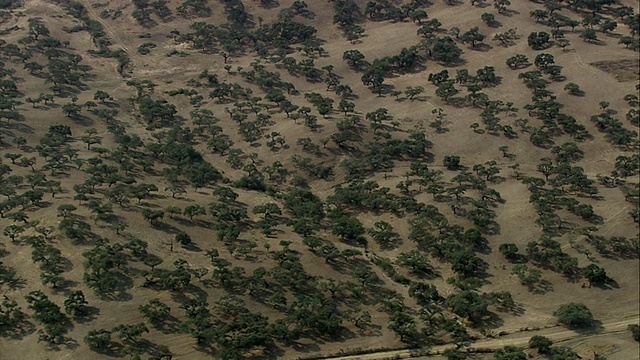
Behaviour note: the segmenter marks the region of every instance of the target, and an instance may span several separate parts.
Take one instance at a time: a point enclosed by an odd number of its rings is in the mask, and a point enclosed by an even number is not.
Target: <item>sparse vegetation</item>
[[[638,51],[639,19],[635,9],[612,1],[388,1],[166,0],[47,2],[27,0],[0,3],[0,128],[0,291],[0,349],[6,358],[321,358],[388,350],[400,357],[439,345],[448,359],[471,358],[475,341],[486,341],[494,359],[525,359],[527,355],[563,359],[591,356],[569,342],[557,347],[551,341],[556,322],[582,333],[627,325],[637,341],[639,237],[638,74],[632,51]],[[508,346],[493,338],[520,327]]]

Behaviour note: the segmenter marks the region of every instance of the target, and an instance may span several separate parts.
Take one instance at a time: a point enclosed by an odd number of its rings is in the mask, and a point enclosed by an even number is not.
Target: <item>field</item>
[[[640,22],[636,0],[519,1],[393,0],[239,0],[0,1],[0,293],[0,359],[329,359],[437,358],[448,359],[577,359],[637,359],[640,306],[639,218]],[[528,340],[537,335],[552,341],[544,350]]]

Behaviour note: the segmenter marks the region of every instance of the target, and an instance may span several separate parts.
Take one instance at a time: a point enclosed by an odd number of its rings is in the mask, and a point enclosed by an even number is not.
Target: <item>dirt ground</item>
[[[532,98],[517,74],[534,69],[510,70],[504,59],[520,53],[536,56],[527,45],[526,35],[541,28],[528,14],[542,5],[529,1],[512,1],[513,16],[496,15],[500,28],[490,28],[480,20],[480,14],[494,9],[473,7],[466,3],[452,7],[439,0],[427,9],[430,19],[438,18],[445,28],[479,26],[490,48],[483,52],[462,44],[464,64],[450,68],[428,61],[425,70],[393,77],[386,81],[401,91],[410,86],[425,86],[426,92],[417,101],[397,100],[391,96],[378,97],[360,82],[361,73],[353,71],[342,58],[343,51],[357,48],[368,60],[393,54],[420,41],[414,22],[365,22],[365,37],[357,44],[350,43],[332,23],[333,10],[327,0],[306,1],[316,17],[299,21],[316,27],[327,56],[316,59],[316,67],[333,65],[343,84],[349,84],[360,97],[354,101],[361,116],[382,106],[401,122],[401,132],[422,129],[433,144],[433,168],[443,169],[446,181],[456,175],[440,166],[445,155],[458,154],[467,167],[494,159],[502,169],[503,182],[492,185],[506,201],[496,209],[501,234],[487,237],[493,252],[480,255],[488,264],[490,277],[482,292],[509,291],[523,312],[516,314],[498,312],[501,321],[489,330],[493,333],[518,333],[524,328],[551,328],[557,325],[553,312],[561,304],[576,300],[585,304],[602,323],[621,321],[640,315],[640,264],[637,259],[615,260],[602,257],[594,251],[589,258],[575,247],[590,247],[585,236],[574,233],[560,238],[564,251],[578,258],[580,267],[595,261],[617,282],[618,288],[585,288],[581,281],[571,282],[559,274],[544,269],[542,277],[552,285],[551,292],[532,294],[510,272],[511,264],[496,250],[500,244],[510,242],[524,250],[527,243],[540,237],[542,230],[534,221],[536,216],[526,186],[512,176],[507,166],[518,162],[523,175],[539,175],[535,169],[541,158],[550,156],[550,151],[532,146],[525,134],[517,140],[474,133],[469,125],[480,121],[480,109],[450,106],[437,97],[427,78],[430,73],[467,68],[472,72],[486,65],[494,66],[502,84],[484,90],[491,98],[513,103],[520,112],[514,117],[503,116],[503,123],[515,126],[515,120],[527,114],[522,108]],[[557,46],[544,51],[553,55],[567,81],[549,85],[564,106],[563,111],[577,118],[595,138],[580,145],[585,157],[577,163],[591,180],[614,169],[615,158],[623,153],[608,143],[589,118],[601,111],[599,101],[607,100],[621,119],[630,107],[622,97],[636,92],[638,55],[618,44],[618,37],[628,33],[622,23],[612,35],[597,34],[602,40],[598,45],[584,42],[577,31],[565,34],[571,44],[566,52]],[[173,29],[187,31],[191,21],[180,18],[145,30],[131,17],[132,3],[122,0],[102,2],[81,0],[93,18],[100,21],[113,44],[129,53],[131,79],[150,79],[158,85],[154,93],[171,101],[185,119],[192,108],[185,96],[168,97],[164,91],[178,88],[205,69],[218,73],[221,80],[242,82],[240,75],[226,73],[222,57],[203,53],[166,38]],[[144,276],[134,277],[130,288],[116,301],[104,299],[83,284],[83,249],[57,237],[52,242],[72,264],[64,274],[74,288],[82,289],[95,313],[94,320],[75,324],[67,335],[74,340],[54,351],[39,343],[35,331],[22,339],[0,338],[0,359],[106,359],[111,357],[91,351],[82,341],[88,331],[144,321],[137,307],[155,296],[170,305],[177,318],[184,318],[177,302],[169,292],[158,292],[143,287]],[[91,90],[78,93],[78,104],[91,99],[95,90],[105,90],[115,98],[128,133],[151,139],[130,100],[136,93],[117,73],[117,61],[85,54],[93,45],[87,32],[67,34],[62,29],[74,22],[55,1],[26,0],[0,28],[25,27],[29,18],[40,16],[51,30],[51,36],[70,40],[69,48],[81,54],[96,76],[88,83]],[[176,246],[171,249],[173,234],[150,226],[138,211],[114,207],[115,214],[128,220],[127,233],[149,243],[148,251],[162,257],[166,265],[185,258],[191,267],[211,267],[204,251],[217,244],[211,229],[167,217],[162,221],[191,235],[196,251]],[[366,306],[379,330],[365,334],[349,323],[346,327],[351,336],[339,342],[303,342],[297,347],[284,347],[278,358],[293,359],[333,354],[358,348],[400,348],[404,345],[387,326],[388,318],[377,306]],[[275,249],[280,239],[292,240],[291,249],[299,252],[306,271],[313,276],[347,281],[353,278],[327,265],[324,259],[312,254],[297,235],[282,225],[277,239],[266,239],[257,228],[241,236],[260,245],[252,251],[253,260],[241,259],[221,250],[222,256],[250,272],[259,266],[268,267],[276,264],[263,244],[270,243]],[[256,153],[264,165],[279,161],[291,169],[291,156],[301,152],[294,140],[308,135],[317,143],[333,134],[338,114],[326,119],[318,117],[322,129],[316,134],[278,113],[269,131],[279,131],[292,147],[273,152],[262,146],[245,150]],[[604,200],[585,199],[605,221],[598,228],[602,236],[637,237],[639,228],[627,214],[632,208],[619,190],[598,186]],[[1,262],[14,268],[27,286],[13,289],[0,287],[4,295],[17,300],[25,310],[24,295],[31,290],[42,290],[56,303],[61,305],[68,291],[56,291],[41,284],[37,266],[31,263],[31,248],[4,241],[8,255]],[[31,145],[54,123],[68,124],[75,129],[94,128],[105,138],[102,147],[114,146],[104,124],[90,117],[82,125],[66,117],[58,107],[21,105],[21,112],[28,120],[29,132],[23,135]],[[594,350],[612,360],[637,359],[638,344],[625,332],[562,341],[587,359]],[[205,359],[211,356],[198,350],[191,336],[150,329],[143,337],[151,343],[168,347],[177,359]],[[409,227],[405,218],[388,215],[363,214],[358,217],[367,229],[380,219],[391,223],[403,242],[389,251],[370,241],[372,254],[394,259],[398,254],[416,248],[408,238]],[[57,225],[56,209],[59,204],[74,203],[72,186],[84,182],[84,172],[72,169],[62,182],[66,192],[47,199],[52,205],[28,215],[44,224]],[[210,190],[191,191],[179,199],[172,198],[164,179],[157,175],[144,182],[155,182],[160,190],[154,200],[143,200],[156,208],[213,202]],[[300,94],[290,98],[295,104],[309,106],[303,94],[314,91],[338,99],[321,84],[312,84],[278,69],[284,79],[293,83]],[[230,168],[224,157],[211,153],[203,143],[195,147],[204,153],[207,161],[230,178],[238,178],[244,172]],[[398,162],[392,172],[374,175],[372,179],[394,191],[410,164]],[[265,9],[255,1],[244,1],[248,11],[266,23],[277,17],[278,9],[290,5],[294,0],[280,0],[280,8]],[[26,97],[36,97],[46,88],[43,79],[35,80],[22,68],[15,75],[27,79],[19,85]],[[203,107],[213,111],[231,131],[225,131],[236,144],[243,144],[234,124],[227,122],[223,104],[208,99]],[[265,194],[239,190],[238,202],[249,208],[275,200]],[[441,134],[428,127],[434,108],[444,108],[449,131]],[[491,40],[494,33],[514,28],[521,37],[513,46],[503,47]],[[325,199],[343,179],[337,175],[332,181],[311,181],[311,190]],[[406,287],[393,282],[377,267],[373,267],[386,286],[402,294],[407,304],[417,308]],[[446,217],[469,227],[470,221],[455,216],[447,204],[434,202],[429,194],[420,194],[418,200],[435,204]],[[276,320],[283,313],[245,297],[250,309]],[[440,277],[431,281],[445,297],[455,290],[446,280],[452,273],[444,268]],[[330,142],[324,152],[323,162],[334,165],[344,158]],[[108,225],[91,223],[94,232],[115,241],[123,241]],[[200,287],[210,304],[221,296],[222,290],[202,283]],[[251,55],[229,59],[233,68],[248,67],[255,58]],[[212,0],[213,16],[205,20],[214,23],[223,21],[222,4]],[[123,8],[123,15],[115,20],[99,18],[100,10]],[[581,97],[570,96],[562,88],[569,82],[577,83],[586,95]],[[147,40],[159,44],[149,55],[141,55],[135,49]],[[503,158],[500,146],[508,146],[516,160]],[[12,43],[25,34],[16,32],[1,37]],[[171,50],[186,51],[189,57],[165,56]],[[143,264],[132,265],[132,273],[143,273]],[[638,11],[638,2],[623,0],[627,4]],[[30,170],[22,168],[13,172],[25,176]],[[572,139],[565,135],[555,141],[559,144]],[[89,212],[84,207],[77,212],[89,218]],[[338,249],[350,247],[334,239]],[[2,229],[10,223],[8,219],[0,219]],[[173,10],[180,2],[173,0],[168,3]],[[80,157],[87,158],[93,155],[85,151]],[[363,9],[367,1],[356,1]],[[583,227],[590,224],[575,218]],[[266,64],[268,69],[275,70],[274,64]],[[259,93],[258,87],[244,83]],[[150,38],[137,37],[150,32]],[[332,236],[327,228],[323,235]]]

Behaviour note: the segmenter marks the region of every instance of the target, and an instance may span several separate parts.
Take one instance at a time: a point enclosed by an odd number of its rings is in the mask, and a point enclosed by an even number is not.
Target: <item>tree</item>
[[[456,314],[467,318],[473,321],[479,320],[488,314],[488,301],[480,295],[473,291],[466,290],[457,294],[450,295],[446,301],[447,306]]]
[[[473,48],[475,48],[477,43],[481,42],[485,39],[485,35],[481,34],[478,27],[472,27],[471,29],[461,35],[460,38],[463,43],[470,43]]]
[[[509,345],[497,350],[494,354],[494,359],[499,360],[527,360],[527,356],[523,349],[518,347]]]
[[[420,86],[413,87],[409,86],[405,91],[405,95],[411,100],[414,100],[415,96],[422,94],[424,91],[424,87]]]
[[[459,350],[451,348],[447,348],[442,352],[442,356],[446,357],[447,359],[448,360],[464,360],[468,358],[467,354]]]
[[[449,170],[455,170],[459,169],[460,165],[460,156],[454,155],[445,155],[443,159],[443,165]]]
[[[102,329],[98,330],[90,330],[84,338],[85,343],[91,350],[96,351],[105,351],[109,349],[111,345],[111,331]]]
[[[448,36],[444,37],[440,37],[436,39],[430,49],[429,54],[432,60],[448,64],[454,63],[460,61],[460,55],[462,54],[462,50],[457,46],[455,40]]]
[[[507,12],[508,10],[508,6],[511,5],[511,1],[509,0],[494,0],[494,9],[495,7],[498,12],[498,13],[503,14]]]
[[[499,26],[499,22],[496,21],[495,16],[494,14],[485,12],[486,13],[481,14],[481,20],[490,27],[495,27]]]
[[[201,215],[205,215],[206,213],[206,209],[202,206],[197,204],[193,204],[185,207],[183,211],[183,215],[189,217],[190,220],[193,220],[193,217],[196,216]]]
[[[130,341],[134,341],[145,333],[149,332],[148,328],[142,323],[132,324],[134,325],[125,324],[121,324],[113,328],[113,330],[119,333],[118,337],[122,340]]]
[[[147,221],[149,221],[152,225],[156,224],[158,220],[163,218],[165,214],[163,210],[154,210],[145,208],[142,212],[143,218]]]
[[[68,117],[76,117],[80,113],[82,109],[81,106],[74,103],[70,103],[62,105],[62,111],[66,113]]]
[[[598,266],[594,264],[590,264],[582,270],[582,275],[589,281],[590,285],[594,284],[599,285],[606,283],[609,279],[604,268]]]
[[[628,326],[629,331],[631,332],[633,337],[636,341],[640,342],[640,326],[637,324],[632,324]]]
[[[530,65],[529,61],[526,55],[522,54],[518,54],[511,57],[506,60],[506,64],[513,70],[526,67],[526,66]]]
[[[531,337],[528,343],[530,348],[536,349],[537,350],[539,354],[548,354],[550,351],[553,344],[553,342],[548,338],[544,336],[536,335]]]
[[[578,84],[572,83],[572,82],[565,85],[564,90],[568,92],[570,94],[576,96],[582,96],[584,95],[584,91],[581,90]]]
[[[597,33],[595,29],[586,27],[588,28],[584,29],[580,35],[580,36],[584,41],[589,42],[596,41],[598,40],[597,35]]]
[[[185,232],[180,232],[175,235],[175,241],[180,244],[184,246],[187,245],[189,245],[192,241],[191,237]]]
[[[550,36],[548,33],[544,32],[533,32],[529,34],[528,39],[528,44],[532,49],[537,50],[541,50],[549,46]]]
[[[535,9],[537,10],[530,11],[529,16],[536,19],[536,22],[540,22],[543,20],[547,19],[549,16],[549,12],[545,10],[539,9]]]
[[[78,290],[71,293],[68,297],[64,302],[65,312],[70,315],[76,317],[83,314],[85,310],[85,305],[88,304],[82,291]]]
[[[458,94],[459,90],[455,88],[454,83],[452,80],[447,81],[441,82],[436,90],[436,95],[440,97],[447,102],[454,96]]]
[[[400,337],[400,341],[410,343],[416,341],[418,335],[416,323],[414,319],[404,311],[398,310],[391,314],[389,318],[389,323],[388,328],[396,333]]]
[[[590,328],[594,323],[594,319],[591,312],[584,304],[578,303],[569,303],[561,305],[553,314],[553,315],[557,317],[560,323],[571,328]]]
[[[167,320],[170,316],[170,307],[159,300],[160,299],[155,298],[150,300],[148,304],[139,306],[138,310],[145,318],[151,322],[156,324],[161,323]]]
[[[332,231],[333,234],[338,236],[345,240],[356,240],[362,236],[365,232],[365,228],[362,224],[357,218],[349,216],[342,216],[335,221]]]
[[[348,50],[343,53],[343,60],[347,61],[348,64],[356,69],[359,68],[363,65],[365,57],[360,51],[356,50]]]
[[[499,246],[499,250],[502,255],[510,261],[513,261],[519,258],[518,253],[518,248],[516,244],[510,243],[504,243]]]
[[[382,245],[387,245],[390,240],[394,237],[397,236],[393,229],[392,225],[385,221],[377,221],[374,225],[374,227],[368,230],[369,235],[378,243]]]
[[[101,90],[97,90],[94,94],[93,99],[97,101],[99,101],[104,104],[107,100],[113,100],[113,98],[106,92]]]
[[[546,53],[541,53],[536,56],[534,60],[534,64],[538,69],[542,70],[546,69],[551,65],[555,63],[555,60],[553,55]]]
[[[617,27],[617,22],[613,20],[607,19],[600,25],[600,30],[604,33],[606,33],[615,30]]]

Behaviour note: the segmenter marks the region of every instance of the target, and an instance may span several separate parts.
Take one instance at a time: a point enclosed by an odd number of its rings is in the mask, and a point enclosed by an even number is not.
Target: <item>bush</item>
[[[527,356],[523,349],[515,346],[506,346],[494,352],[494,359],[499,360],[526,360]]]
[[[584,91],[581,90],[578,84],[572,83],[568,83],[564,88],[564,90],[568,92],[570,94],[576,96],[582,96],[584,95]]]
[[[192,241],[191,237],[186,233],[185,232],[181,232],[175,235],[175,241],[180,244],[184,246],[190,244]]]
[[[561,305],[553,314],[553,315],[557,317],[559,322],[564,325],[573,328],[588,328],[594,325],[594,319],[592,313],[584,304],[576,303],[569,303]]]
[[[545,336],[536,335],[532,337],[531,337],[529,341],[529,344],[530,348],[537,349],[538,353],[544,354],[549,353],[552,345],[553,345],[553,342]]]
[[[628,328],[631,332],[633,336],[636,341],[640,342],[640,326],[637,324],[632,324],[628,326]]]

